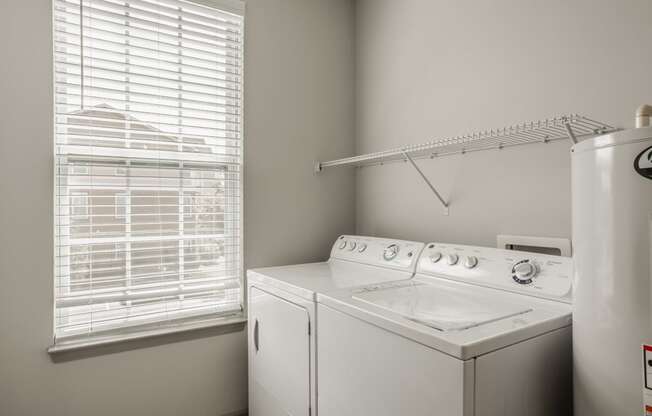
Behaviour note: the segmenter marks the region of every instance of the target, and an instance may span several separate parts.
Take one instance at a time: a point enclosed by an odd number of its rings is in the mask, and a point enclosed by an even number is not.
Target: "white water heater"
[[[643,345],[652,343],[651,292],[652,184],[652,127],[644,127],[600,136],[576,144],[572,150],[572,202],[573,242],[575,267],[573,327],[574,393],[575,416],[603,416],[648,414],[644,409],[645,381],[652,370],[643,352]]]

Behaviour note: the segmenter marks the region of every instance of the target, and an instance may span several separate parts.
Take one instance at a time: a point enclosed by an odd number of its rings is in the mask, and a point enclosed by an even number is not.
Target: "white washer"
[[[255,269],[247,271],[249,334],[249,416],[306,416],[316,413],[316,376],[316,294],[360,286],[409,279],[413,277],[418,257],[424,247],[423,243],[358,236],[341,236],[334,243],[329,260],[325,262]]]
[[[570,415],[572,410],[571,308],[572,266],[570,258],[488,248],[431,243],[423,250],[415,278],[408,281],[345,290],[318,295],[318,416],[406,415],[531,416]]]

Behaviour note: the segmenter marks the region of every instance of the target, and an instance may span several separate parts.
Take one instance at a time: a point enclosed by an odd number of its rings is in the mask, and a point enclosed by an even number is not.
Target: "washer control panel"
[[[352,261],[372,265],[408,271],[414,271],[416,267],[418,259],[425,245],[421,242],[417,242],[361,236],[342,235],[335,242],[331,251],[331,258]]]
[[[440,243],[427,243],[424,249],[417,268],[418,274],[451,279],[488,287],[522,293],[561,301],[570,302],[572,294],[572,279],[573,267],[571,258],[518,251],[481,247]]]

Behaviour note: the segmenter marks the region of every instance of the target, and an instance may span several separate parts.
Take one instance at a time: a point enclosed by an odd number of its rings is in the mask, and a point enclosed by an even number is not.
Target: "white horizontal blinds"
[[[167,325],[189,317],[209,317],[241,310],[241,236],[240,231],[242,31],[243,18],[231,7],[221,10],[179,0],[54,0],[56,196],[55,338],[88,336],[100,332],[144,325]]]

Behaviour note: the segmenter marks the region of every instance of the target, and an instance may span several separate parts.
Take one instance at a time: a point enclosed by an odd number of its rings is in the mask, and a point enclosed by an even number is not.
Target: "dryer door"
[[[306,309],[281,298],[251,286],[249,297],[249,364],[250,368],[249,395],[249,416],[308,416],[310,412],[310,352],[309,315]]]

